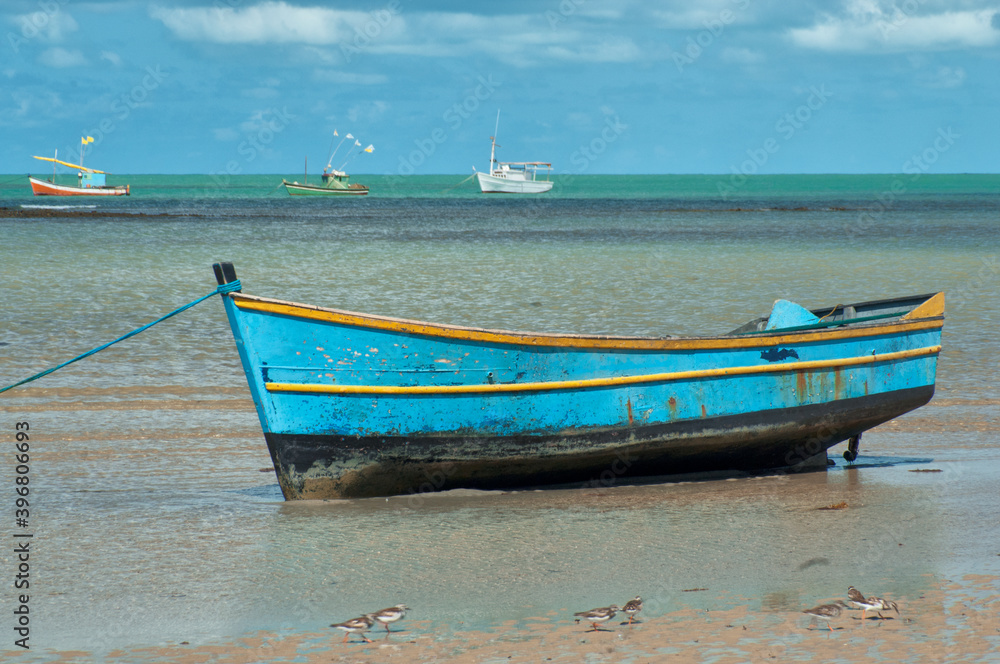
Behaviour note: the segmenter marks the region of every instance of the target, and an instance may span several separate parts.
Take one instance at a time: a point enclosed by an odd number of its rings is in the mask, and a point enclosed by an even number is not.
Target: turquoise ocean
[[[929,405],[864,434],[858,463],[850,468],[833,448],[836,466],[823,473],[492,492],[463,491],[367,500],[283,502],[222,308],[215,297],[129,340],[25,386],[1,394],[0,534],[8,544],[14,535],[15,426],[30,424],[32,650],[19,652],[9,637],[16,594],[8,581],[0,584],[0,646],[24,661],[56,661],[68,649],[98,659],[117,649],[181,643],[229,643],[254,635],[322,634],[330,623],[401,602],[411,606],[409,634],[489,629],[551,612],[562,619],[577,611],[643,595],[648,618],[676,610],[745,605],[756,611],[794,611],[843,594],[850,583],[909,600],[972,574],[1000,576],[996,479],[1000,466],[1000,176],[911,174],[763,176],[556,176],[552,192],[539,196],[486,196],[465,176],[351,176],[372,189],[364,198],[290,198],[279,186],[283,176],[109,175],[109,184],[130,183],[132,196],[97,200],[31,197],[26,176],[0,175],[0,388],[106,343],[215,289],[212,262],[233,261],[245,292],[311,304],[447,323],[518,330],[629,334],[718,334],[766,313],[779,297],[812,307],[944,291],[948,302],[936,396]],[[0,548],[0,575],[12,580],[17,566],[11,545]],[[858,509],[818,512],[815,508],[843,501]]]

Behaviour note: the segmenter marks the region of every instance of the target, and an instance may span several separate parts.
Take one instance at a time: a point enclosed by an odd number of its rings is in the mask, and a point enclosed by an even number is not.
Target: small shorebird
[[[608,607],[597,608],[582,612],[578,612],[573,615],[578,617],[577,623],[581,619],[591,623],[593,629],[588,631],[611,631],[609,630],[600,630],[598,624],[612,619],[620,609],[617,605],[612,605]]]
[[[408,607],[402,603],[397,605],[384,609],[369,615],[384,626],[387,632],[390,632],[389,624],[398,621],[404,617]]]
[[[871,609],[875,610],[878,612],[880,619],[885,619],[880,612],[883,611],[894,610],[898,616],[899,612],[898,606],[896,602],[873,596],[867,600],[871,605]]]
[[[628,624],[632,625],[635,614],[641,611],[642,607],[642,602],[641,597],[637,596],[635,598],[625,603],[621,610],[625,613],[629,615],[629,620]]]
[[[831,620],[839,616],[844,608],[850,608],[842,601],[838,599],[835,603],[821,605],[802,612],[809,615],[814,619],[820,619],[827,622],[828,629],[832,632]]]
[[[866,599],[863,594],[859,591],[853,586],[849,586],[847,593],[848,599],[855,604],[859,608],[866,603]]]
[[[330,626],[345,631],[344,643],[346,643],[350,634],[354,633],[358,633],[365,642],[372,643],[363,633],[369,630],[375,621],[371,614],[367,614],[362,616],[348,620],[342,623],[336,624],[331,624]]]
[[[848,599],[858,608],[862,609],[863,614],[862,617],[863,625],[866,620],[866,614],[867,610],[872,610],[877,608],[877,604],[873,603],[871,598],[866,599],[862,593],[852,586],[850,586],[848,590]]]

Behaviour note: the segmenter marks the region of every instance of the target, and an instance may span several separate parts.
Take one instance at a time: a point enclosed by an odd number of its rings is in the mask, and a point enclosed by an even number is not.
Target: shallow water
[[[508,329],[635,334],[718,334],[766,313],[779,296],[811,307],[945,290],[949,299],[936,398],[929,406],[865,434],[858,466],[811,474],[509,492],[466,492],[352,501],[285,503],[280,496],[221,305],[213,299],[102,353],[0,397],[0,432],[12,439],[16,421],[32,426],[32,646],[104,653],[116,647],[234,639],[260,630],[315,631],[364,611],[404,602],[433,630],[490,629],[551,611],[564,613],[643,596],[649,617],[687,606],[699,609],[739,606],[794,611],[843,594],[849,584],[898,597],[916,597],[937,582],[967,573],[1000,575],[995,532],[998,410],[997,294],[1000,283],[1000,204],[995,179],[971,184],[930,178],[875,215],[883,180],[850,178],[812,188],[798,178],[753,185],[740,202],[711,197],[712,182],[614,178],[633,195],[609,200],[572,193],[578,181],[547,198],[494,198],[442,192],[447,180],[409,183],[421,196],[386,194],[355,202],[240,197],[227,189],[196,196],[197,185],[163,178],[126,201],[98,202],[98,217],[0,218],[0,386],[8,385],[135,328],[215,288],[210,263],[232,259],[247,293],[403,317]],[[13,464],[4,460],[0,486],[14,486]],[[2,615],[12,615],[13,589],[0,593]],[[39,203],[10,193],[0,207]],[[10,576],[15,563],[7,546],[0,557]],[[17,530],[10,515],[1,530],[8,537]]]

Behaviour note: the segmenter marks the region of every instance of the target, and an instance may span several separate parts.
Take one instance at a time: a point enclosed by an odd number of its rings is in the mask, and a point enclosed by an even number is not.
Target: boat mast
[[[500,111],[498,108],[495,130],[494,134],[491,138],[491,151],[490,166],[489,173],[492,175],[494,171],[495,156],[496,140],[496,136],[498,132],[498,128]]]

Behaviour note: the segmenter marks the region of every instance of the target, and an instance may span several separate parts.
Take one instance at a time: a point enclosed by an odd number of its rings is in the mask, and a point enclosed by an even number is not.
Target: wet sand
[[[391,635],[378,628],[368,634],[374,643],[364,643],[358,635],[351,635],[344,644],[339,630],[289,635],[261,632],[226,641],[193,645],[185,643],[108,652],[108,661],[237,664],[260,662],[376,664],[382,662],[432,662],[442,664],[482,664],[496,662],[713,662],[720,664],[743,662],[846,662],[871,661],[942,662],[995,662],[1000,655],[1000,579],[994,576],[968,575],[954,581],[944,581],[920,596],[897,598],[901,612],[870,613],[863,622],[861,610],[845,610],[829,627],[812,621],[796,607],[776,607],[754,610],[744,606],[721,610],[678,610],[654,617],[639,615],[633,626],[621,621],[622,613],[594,633],[587,624],[572,622],[573,607],[499,625],[495,631],[463,631],[461,625],[436,626],[427,621],[408,619],[395,624]],[[90,653],[78,651],[48,652],[46,661],[66,663],[93,661]],[[26,661],[31,656],[14,654],[10,661]]]
[[[957,442],[948,452],[897,467],[847,469],[806,475],[671,485],[598,487],[547,492],[497,492],[468,499],[450,495],[426,495],[411,517],[423,512],[456,513],[465,509],[449,503],[461,502],[508,509],[581,509],[590,514],[624,509],[634,515],[668,509],[684,514],[731,504],[772,502],[772,509],[801,515],[820,515],[833,535],[814,533],[805,539],[820,538],[824,557],[804,549],[789,556],[782,541],[763,560],[752,527],[729,546],[747,546],[749,555],[729,554],[730,563],[770,567],[763,577],[747,583],[756,596],[742,597],[715,575],[665,590],[660,580],[638,574],[628,580],[628,591],[598,601],[621,605],[638,592],[647,602],[635,625],[628,626],[622,613],[593,633],[586,623],[575,623],[572,614],[600,604],[551,603],[559,609],[532,609],[517,597],[497,596],[497,602],[516,605],[517,620],[489,619],[504,613],[476,598],[467,623],[454,608],[424,607],[404,596],[411,613],[387,635],[380,626],[370,630],[371,645],[335,629],[292,626],[209,637],[202,635],[111,649],[38,648],[29,653],[7,651],[11,662],[159,662],[232,664],[258,662],[377,664],[383,662],[431,662],[445,664],[492,664],[498,662],[781,662],[817,661],[1000,662],[1000,576],[970,573],[969,552],[953,539],[967,539],[980,530],[991,537],[993,524],[975,523],[976,511],[948,483],[972,481],[968,474],[955,474],[954,460],[968,454],[992,461],[998,403],[941,399],[912,416],[900,418],[873,430],[863,451],[875,458],[899,436],[906,436],[913,454],[932,453],[939,438],[925,433],[949,431]],[[869,484],[886,471],[911,479],[940,498],[964,511],[954,531],[924,532],[916,520],[897,532],[880,506],[903,519],[899,505],[871,502],[881,496]],[[802,610],[839,599],[846,600],[847,585],[899,602],[900,614],[871,612],[863,623],[861,610],[846,610],[828,626],[814,622]],[[375,501],[306,501],[281,507],[285,519],[332,512],[340,522],[358,513],[368,519],[382,509]],[[973,553],[982,569],[997,570],[1000,553],[988,536]],[[443,573],[463,574],[456,562],[464,555],[453,549],[434,565]],[[839,539],[865,537],[867,529],[879,545],[831,544]],[[664,551],[659,567],[673,568],[683,550]],[[926,571],[912,572],[912,562],[926,555],[937,558]],[[611,565],[628,570],[631,551],[620,550]],[[770,558],[787,559],[785,575],[775,576]],[[801,537],[798,526],[776,529],[791,542]],[[951,518],[939,513],[925,524],[942,529]],[[82,459],[69,451],[57,455],[69,464]],[[353,617],[342,610],[326,622],[337,622]],[[817,579],[820,587],[843,594],[816,595]],[[383,608],[359,604],[357,613]],[[856,571],[843,556],[857,555]],[[456,584],[470,586],[472,579],[456,579]],[[973,436],[964,443],[957,433]],[[652,568],[635,562],[635,569]]]

